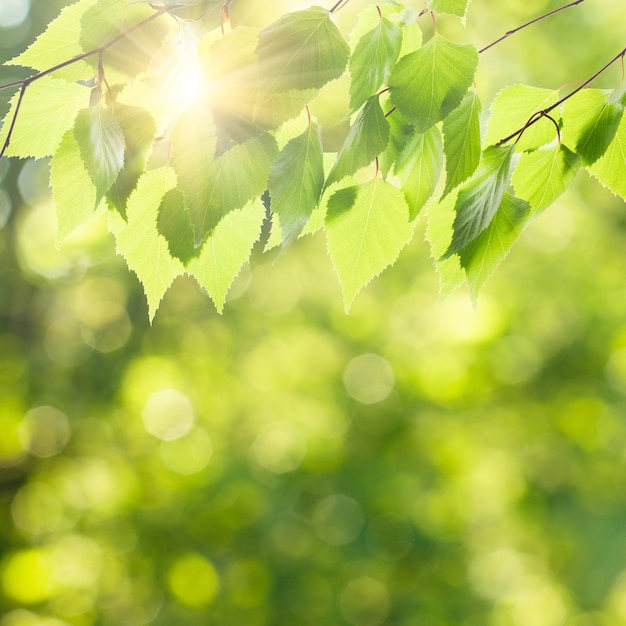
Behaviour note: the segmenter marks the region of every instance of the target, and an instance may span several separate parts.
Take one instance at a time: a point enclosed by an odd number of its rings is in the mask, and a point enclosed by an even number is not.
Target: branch
[[[549,107],[533,114],[522,128],[496,143],[495,146],[500,146],[515,138],[519,139],[525,130],[544,117],[549,117],[549,113],[579,92],[587,86],[619,59],[623,59],[626,54],[626,47],[593,75],[582,83],[581,85]]]
[[[0,152],[0,158],[1,160],[9,146],[25,92],[29,85],[50,74],[63,68],[95,55],[102,56],[105,51],[125,38],[138,29],[151,22],[168,11],[164,8],[161,8],[152,15],[145,19],[139,22],[110,41],[97,48],[79,55],[20,81],[0,85],[0,90],[7,89],[13,87],[21,87],[18,100],[11,120],[7,136]]]
[[[582,3],[586,0],[575,0],[575,1],[549,12],[526,23],[512,30],[508,31],[501,37],[495,41],[481,49],[478,53],[482,53],[504,40],[515,33],[525,28],[550,16],[572,7]]]

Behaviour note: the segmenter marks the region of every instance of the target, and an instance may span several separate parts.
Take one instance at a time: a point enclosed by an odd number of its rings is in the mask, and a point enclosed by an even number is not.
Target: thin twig
[[[117,43],[127,37],[136,30],[151,22],[168,11],[163,7],[147,18],[139,22],[110,41],[97,48],[79,55],[45,70],[25,79],[2,85],[0,85],[0,90],[6,89],[12,87],[21,86],[19,97],[11,120],[5,141],[0,153],[1,160],[10,144],[17,119],[26,90],[32,83],[54,72],[97,54],[101,58],[104,52]]]
[[[508,31],[501,37],[495,41],[481,49],[478,53],[482,53],[519,31],[550,16],[572,7],[580,4],[586,0],[575,0],[575,1],[549,12],[526,23],[512,30]]]
[[[344,6],[348,4],[349,0],[338,0],[335,4],[329,11],[331,14],[334,13],[338,10]]]
[[[626,54],[626,47],[621,52],[614,57],[591,77],[583,82],[581,85],[549,107],[533,114],[522,128],[496,143],[495,146],[500,146],[517,137],[518,138],[529,127],[544,117],[548,117],[550,112],[554,110],[587,86],[619,59],[623,59]]]

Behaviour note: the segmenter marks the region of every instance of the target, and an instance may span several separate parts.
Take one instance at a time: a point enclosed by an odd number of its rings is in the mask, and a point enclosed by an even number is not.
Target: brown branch
[[[501,37],[495,41],[481,49],[477,52],[482,53],[519,31],[529,26],[555,14],[572,7],[580,4],[586,0],[575,0],[575,1],[549,12],[526,23],[512,30],[508,31]]]
[[[529,119],[523,127],[494,145],[500,146],[515,138],[519,138],[527,128],[531,126],[543,117],[549,117],[549,113],[561,105],[583,89],[599,76],[613,64],[621,58],[622,60],[626,54],[626,48],[625,48],[599,70],[574,90],[549,107],[540,111],[535,112]]]
[[[7,89],[13,87],[21,87],[17,103],[12,117],[4,144],[0,152],[0,160],[4,156],[10,144],[13,133],[21,106],[26,90],[31,84],[44,77],[52,73],[97,54],[101,57],[105,51],[127,37],[136,30],[151,22],[168,11],[164,8],[157,11],[152,15],[139,22],[110,41],[97,48],[79,55],[20,81],[0,85],[0,90]]]

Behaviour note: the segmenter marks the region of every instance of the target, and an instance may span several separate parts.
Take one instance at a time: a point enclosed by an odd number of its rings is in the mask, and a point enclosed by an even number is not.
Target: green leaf
[[[79,146],[82,158],[96,188],[98,202],[110,188],[124,165],[125,140],[121,127],[110,108],[98,105],[82,109],[77,115],[74,127],[74,136]]]
[[[408,123],[396,109],[389,115],[386,118],[390,128],[389,140],[386,149],[379,156],[379,168],[384,177],[387,177],[401,152],[403,151],[407,142],[416,134],[413,126]],[[392,107],[386,102],[382,103],[383,110],[388,110]]]
[[[493,145],[524,127],[533,115],[555,104],[558,99],[558,91],[543,89],[519,84],[506,87],[499,92],[490,108],[490,117],[484,139],[484,145]],[[532,150],[551,142],[556,138],[557,132],[553,123],[548,118],[542,118],[527,128],[517,143],[517,150]]]
[[[479,167],[475,175],[470,181],[460,188],[455,205],[456,214],[452,241],[444,256],[447,257],[458,252],[478,237],[490,224],[501,202],[509,176],[513,147],[492,147],[486,149],[483,153]]]
[[[413,232],[413,225],[409,220],[409,211],[402,192],[390,183],[377,177],[370,182],[341,192],[337,192],[329,203],[330,207],[326,220],[326,229],[329,253],[340,280],[343,292],[346,310],[349,309],[355,297],[361,289],[388,266],[394,263],[400,252],[411,239]],[[341,193],[341,203],[336,199],[337,194]]]
[[[124,164],[122,169],[107,193],[107,199],[121,214],[125,215],[127,200],[145,169],[148,157],[156,131],[156,125],[151,116],[141,108],[116,103],[112,111],[120,126],[125,140]]]
[[[179,117],[172,132],[171,141],[171,154],[170,163],[177,175],[178,185],[184,197],[186,209],[192,217],[192,222],[196,228],[195,235],[196,245],[200,242],[207,233],[202,224],[202,218],[211,200],[211,193],[207,185],[207,175],[214,163],[216,144],[216,134],[211,115],[207,108],[199,104],[184,111]]]
[[[231,140],[241,142],[257,134],[257,125],[255,121],[255,111],[258,82],[258,61],[256,52],[259,30],[252,28],[238,28],[222,36],[218,41],[213,43],[209,41],[199,46],[199,59],[204,72],[206,84],[210,86],[210,106],[218,133]],[[259,115],[266,110],[261,101]]]
[[[394,168],[394,174],[400,179],[402,188],[410,210],[410,220],[415,219],[422,208],[434,192],[443,166],[443,155],[441,134],[437,127],[433,126],[424,133],[413,132],[396,162]]]
[[[460,17],[464,17],[466,13],[469,0],[427,0],[427,7],[428,9],[437,13],[441,13],[455,15]]]
[[[461,265],[465,270],[472,298],[476,300],[479,291],[482,286],[508,254],[512,246],[520,235],[531,214],[530,204],[505,192],[500,205],[490,225],[475,239],[466,246],[460,253]]]
[[[210,163],[202,174],[199,182],[194,183],[195,195],[185,194],[185,199],[194,225],[196,245],[203,240],[206,236],[228,212],[241,208],[256,196],[260,196],[266,188],[271,166],[277,154],[277,144],[271,135],[266,134],[235,146]]]
[[[320,88],[328,82],[341,76],[346,68],[350,49],[332,20],[329,11],[322,7],[316,6],[308,9],[287,14],[277,20],[261,31],[257,50],[260,64],[259,71],[267,91],[286,91],[294,89]]]
[[[378,96],[373,96],[366,103],[355,120],[334,165],[329,174],[326,183],[327,187],[334,182],[338,182],[343,178],[370,164],[387,146],[389,140],[390,128],[380,105]]]
[[[45,31],[23,53],[7,62],[6,65],[19,65],[29,67],[39,71],[43,71],[81,55],[83,51],[79,40],[81,19],[87,10],[94,4],[97,0],[82,0],[64,8],[56,19],[50,22]],[[93,76],[94,72],[84,61],[80,61],[55,71],[55,77],[64,79],[72,82],[87,79]]]
[[[378,91],[385,82],[398,58],[402,43],[402,29],[385,18],[380,18],[377,26],[362,37],[356,47],[350,61],[351,86],[350,91],[350,108],[354,111],[358,109],[373,95]]]
[[[588,169],[598,180],[615,194],[626,200],[626,177],[625,173],[626,155],[626,116],[623,116],[616,134],[603,156],[593,163]]]
[[[303,110],[306,104],[310,102],[316,95],[316,90],[309,90],[299,91],[295,90],[278,93],[266,92],[259,90],[256,94],[254,109],[254,124],[258,129],[271,130],[276,129],[284,123],[297,117]]]
[[[443,122],[444,150],[446,157],[446,167],[447,173],[446,182],[443,194],[447,195],[451,190],[466,180],[472,175],[478,166],[481,152],[480,121],[481,103],[476,92],[472,90],[463,100],[460,106],[447,116]]]
[[[109,85],[126,80],[121,77],[135,76],[147,69],[161,46],[170,28],[166,20],[159,18],[146,21],[155,15],[155,10],[143,4],[131,4],[126,0],[96,0],[95,4],[85,12],[80,22],[80,43],[84,52],[95,50],[128,32],[128,34],[107,49],[103,57],[106,76]],[[95,55],[87,61],[97,67],[99,56]]]
[[[247,204],[244,208],[230,212],[222,219],[204,243],[199,255],[192,259],[187,266],[187,270],[209,294],[219,312],[223,310],[225,299],[232,283],[249,257],[253,247],[260,237],[262,224],[265,218],[265,208],[261,199],[257,198]]]
[[[438,33],[420,49],[401,58],[392,72],[388,82],[391,92],[391,101],[410,122],[414,123],[418,132],[423,132],[439,121],[443,119],[459,105],[473,81],[478,62],[478,53],[472,45],[460,45],[450,41]]]
[[[62,140],[50,163],[50,185],[56,210],[58,228],[57,233],[57,241],[59,245],[78,227],[90,220],[96,210],[96,189],[87,171],[80,155],[80,151],[72,130],[68,130]]]
[[[618,102],[611,102],[612,92],[606,90],[586,89],[577,93],[565,103],[563,113],[563,142],[580,154],[585,165],[591,165],[603,155],[615,136],[623,115],[623,106]]]
[[[47,76],[31,84],[27,89],[21,104],[9,147],[6,152],[6,156],[43,158],[54,154],[67,130],[72,127],[78,111],[89,104],[90,90],[83,86]],[[0,146],[4,145],[11,120],[15,112],[19,98],[17,93],[11,101],[11,106],[0,132]]]
[[[534,215],[542,211],[561,195],[573,180],[580,166],[580,157],[561,144],[553,148],[540,149],[530,153],[526,153],[521,156],[512,176],[512,182],[518,197],[529,202],[532,207]]]
[[[268,186],[271,197],[271,210],[278,215],[284,243],[289,243],[297,237],[319,201],[324,182],[323,152],[317,124],[311,123],[305,132],[287,143],[274,162],[271,171]]]
[[[184,196],[180,189],[174,188],[166,192],[159,205],[157,223],[157,230],[167,241],[170,254],[174,257],[180,259],[185,265],[199,252],[194,243],[194,231],[190,216],[185,207]]]
[[[171,169],[164,167],[146,173],[140,178],[137,187],[128,200],[126,221],[118,212],[109,212],[109,230],[115,235],[117,252],[124,257],[129,268],[136,274],[143,285],[149,308],[149,319],[153,319],[161,299],[175,278],[184,273],[184,267],[181,262],[170,255],[167,242],[157,229],[157,217],[160,204],[164,194],[175,185],[175,177]]]

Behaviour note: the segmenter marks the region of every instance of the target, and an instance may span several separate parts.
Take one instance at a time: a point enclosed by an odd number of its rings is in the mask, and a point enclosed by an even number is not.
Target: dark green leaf
[[[434,192],[443,166],[443,155],[441,134],[437,127],[433,126],[424,133],[414,132],[407,142],[394,167],[394,174],[400,179],[402,188],[410,210],[410,220],[415,219],[422,208]]]
[[[499,207],[489,226],[475,239],[460,251],[461,264],[465,271],[472,296],[475,301],[479,290],[482,286],[508,254],[512,246],[518,238],[531,215],[531,208],[528,202],[515,197],[505,191]]]
[[[386,81],[393,66],[398,58],[402,43],[402,29],[387,19],[381,18],[377,26],[361,38],[351,58],[350,63],[351,86],[350,91],[350,108],[354,111],[360,108],[367,100],[377,92]]]
[[[74,136],[79,146],[82,158],[96,188],[97,192],[96,204],[103,197],[110,188],[124,165],[125,141],[121,126],[110,108],[98,105],[81,110],[76,117],[74,128]]]
[[[285,15],[261,31],[257,50],[260,64],[259,70],[265,90],[278,92],[294,89],[320,88],[328,82],[341,76],[346,68],[349,56],[349,49],[340,32],[332,21],[330,12],[322,7],[317,6],[304,10]]]
[[[480,121],[481,103],[476,92],[472,91],[463,100],[460,106],[447,116],[443,122],[444,150],[446,158],[446,182],[443,195],[447,195],[450,191],[470,177],[478,167],[481,152]]]
[[[509,176],[513,147],[492,147],[487,148],[483,153],[478,170],[473,178],[460,189],[455,205],[455,216],[452,241],[444,256],[448,257],[462,249],[478,237],[490,224],[501,202]]]
[[[357,184],[349,187],[341,189],[332,194],[327,203],[326,222],[330,222],[345,212],[350,210],[355,204],[360,187]]]
[[[323,154],[317,124],[311,122],[305,132],[288,142],[278,155],[272,167],[268,185],[271,198],[271,210],[278,215],[284,243],[290,243],[296,238],[319,201],[324,181]]]
[[[169,249],[171,255],[186,264],[200,252],[194,243],[194,230],[189,213],[186,209],[183,194],[178,188],[174,188],[165,193],[162,199],[158,210],[157,227],[159,233],[167,240]]]
[[[124,166],[111,187],[107,193],[107,199],[121,214],[125,216],[126,204],[129,196],[136,186],[141,174],[145,171],[147,159],[156,131],[156,127],[153,119],[146,111],[138,107],[116,104],[112,110],[121,127],[125,141]]]
[[[333,167],[330,172],[326,182],[326,186],[339,181],[343,178],[370,164],[387,147],[390,131],[388,123],[380,105],[378,96],[374,96],[368,100],[358,116],[350,131]]]
[[[624,108],[620,103],[611,101],[613,93],[607,90],[587,89],[578,93],[565,103],[563,114],[563,142],[580,154],[585,165],[591,165],[603,155],[614,138],[621,121]]]
[[[419,132],[423,132],[439,121],[443,119],[459,105],[473,81],[478,62],[478,54],[473,46],[453,43],[438,33],[422,48],[401,58],[392,72],[388,82],[390,88],[392,102],[408,120],[414,124]]]
[[[201,242],[218,223],[224,215],[233,210],[242,208],[249,200],[261,195],[266,188],[271,166],[278,152],[275,139],[269,133],[235,146],[210,163],[203,173],[199,183],[194,183],[195,194],[190,200],[188,194],[185,194],[186,204],[194,224],[196,245]]]
[[[604,185],[615,194],[626,200],[626,176],[624,173],[626,161],[626,115],[624,115],[616,134],[603,156],[589,167],[589,171]]]

